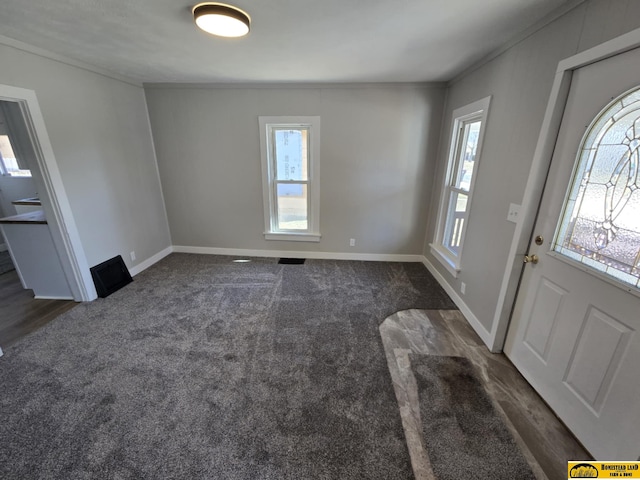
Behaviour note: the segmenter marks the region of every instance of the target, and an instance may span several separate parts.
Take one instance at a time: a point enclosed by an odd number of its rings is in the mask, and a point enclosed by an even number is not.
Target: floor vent
[[[283,264],[294,265],[304,264],[306,259],[302,258],[280,258],[278,262],[279,264]]]
[[[90,270],[99,297],[104,298],[108,296],[133,281],[131,276],[121,256],[117,256],[91,268]]]

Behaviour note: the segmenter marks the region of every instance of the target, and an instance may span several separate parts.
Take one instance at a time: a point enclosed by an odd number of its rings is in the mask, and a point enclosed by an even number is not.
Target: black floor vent
[[[104,298],[108,296],[133,281],[131,276],[121,256],[117,256],[91,268],[90,270],[99,297]]]
[[[306,259],[302,258],[280,258],[278,262],[279,264],[283,264],[294,265],[304,264]]]

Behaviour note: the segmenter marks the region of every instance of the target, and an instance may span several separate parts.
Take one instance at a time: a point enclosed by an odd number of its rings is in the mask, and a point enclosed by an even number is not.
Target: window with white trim
[[[287,240],[316,242],[320,241],[319,222],[319,151],[320,117],[314,116],[286,117],[268,117],[260,116],[259,121],[262,164],[265,225],[265,240]]]
[[[449,149],[447,169],[441,197],[435,241],[430,245],[432,253],[445,267],[455,277],[460,270],[460,264],[471,202],[473,187],[479,163],[486,120],[491,97],[488,97],[454,111],[451,140]]]
[[[22,110],[23,106],[19,102],[0,100],[0,175],[18,177],[32,177],[31,172],[26,161],[28,153],[32,151],[29,137]]]

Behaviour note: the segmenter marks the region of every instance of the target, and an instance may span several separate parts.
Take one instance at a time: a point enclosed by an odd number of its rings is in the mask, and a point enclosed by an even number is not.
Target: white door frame
[[[57,163],[45,125],[43,116],[38,103],[35,91],[6,85],[0,85],[0,100],[20,100],[28,130],[33,137],[32,142],[34,147],[37,167],[34,177],[39,194],[44,200],[43,207],[56,249],[75,301],[91,301],[98,297],[96,292],[84,251]],[[24,111],[27,106],[29,111]]]
[[[582,67],[633,49],[640,46],[640,28],[630,32],[559,62],[529,174],[524,194],[519,218],[512,241],[491,330],[489,347],[492,352],[498,352],[503,349],[523,267],[523,256],[527,253],[533,232],[538,210],[565,108],[574,71]]]

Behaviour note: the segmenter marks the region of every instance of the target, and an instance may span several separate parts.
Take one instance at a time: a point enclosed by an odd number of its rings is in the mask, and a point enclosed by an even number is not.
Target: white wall
[[[173,244],[181,246],[266,250],[337,252],[377,254],[421,254],[423,245],[444,94],[442,86],[399,85],[244,87],[238,88],[146,85],[146,93]],[[265,241],[258,120],[260,115],[319,115],[321,119],[320,172],[320,243]],[[349,238],[356,238],[356,247],[349,247]]]
[[[28,177],[15,177],[0,175],[0,217],[15,215],[17,213],[12,201],[32,197],[36,195],[36,187],[32,178]],[[5,240],[1,231],[0,234],[0,245],[4,244]]]
[[[450,85],[444,117],[442,147],[439,151],[436,181],[424,249],[425,255],[487,331],[491,331],[496,311],[498,297],[515,226],[506,220],[510,202],[520,205],[558,61],[634,29],[640,27],[640,3],[636,0],[592,0],[584,3],[508,49],[489,62],[463,76]],[[433,240],[437,215],[437,207],[447,159],[447,152],[453,109],[493,94],[481,162],[478,170],[459,277],[454,279],[429,252],[428,243]],[[462,281],[466,284],[466,294],[462,295],[459,288]]]
[[[15,215],[17,213],[15,207],[11,202],[18,200],[33,197],[37,195],[37,189],[33,178],[29,177],[13,177],[0,175],[0,215],[7,216]]]
[[[10,46],[0,44],[0,83],[32,90],[36,93],[88,263],[92,266],[120,253],[130,268],[170,246],[170,241],[153,147],[143,88],[117,80]],[[128,256],[130,251],[136,251],[137,260],[133,263]]]

